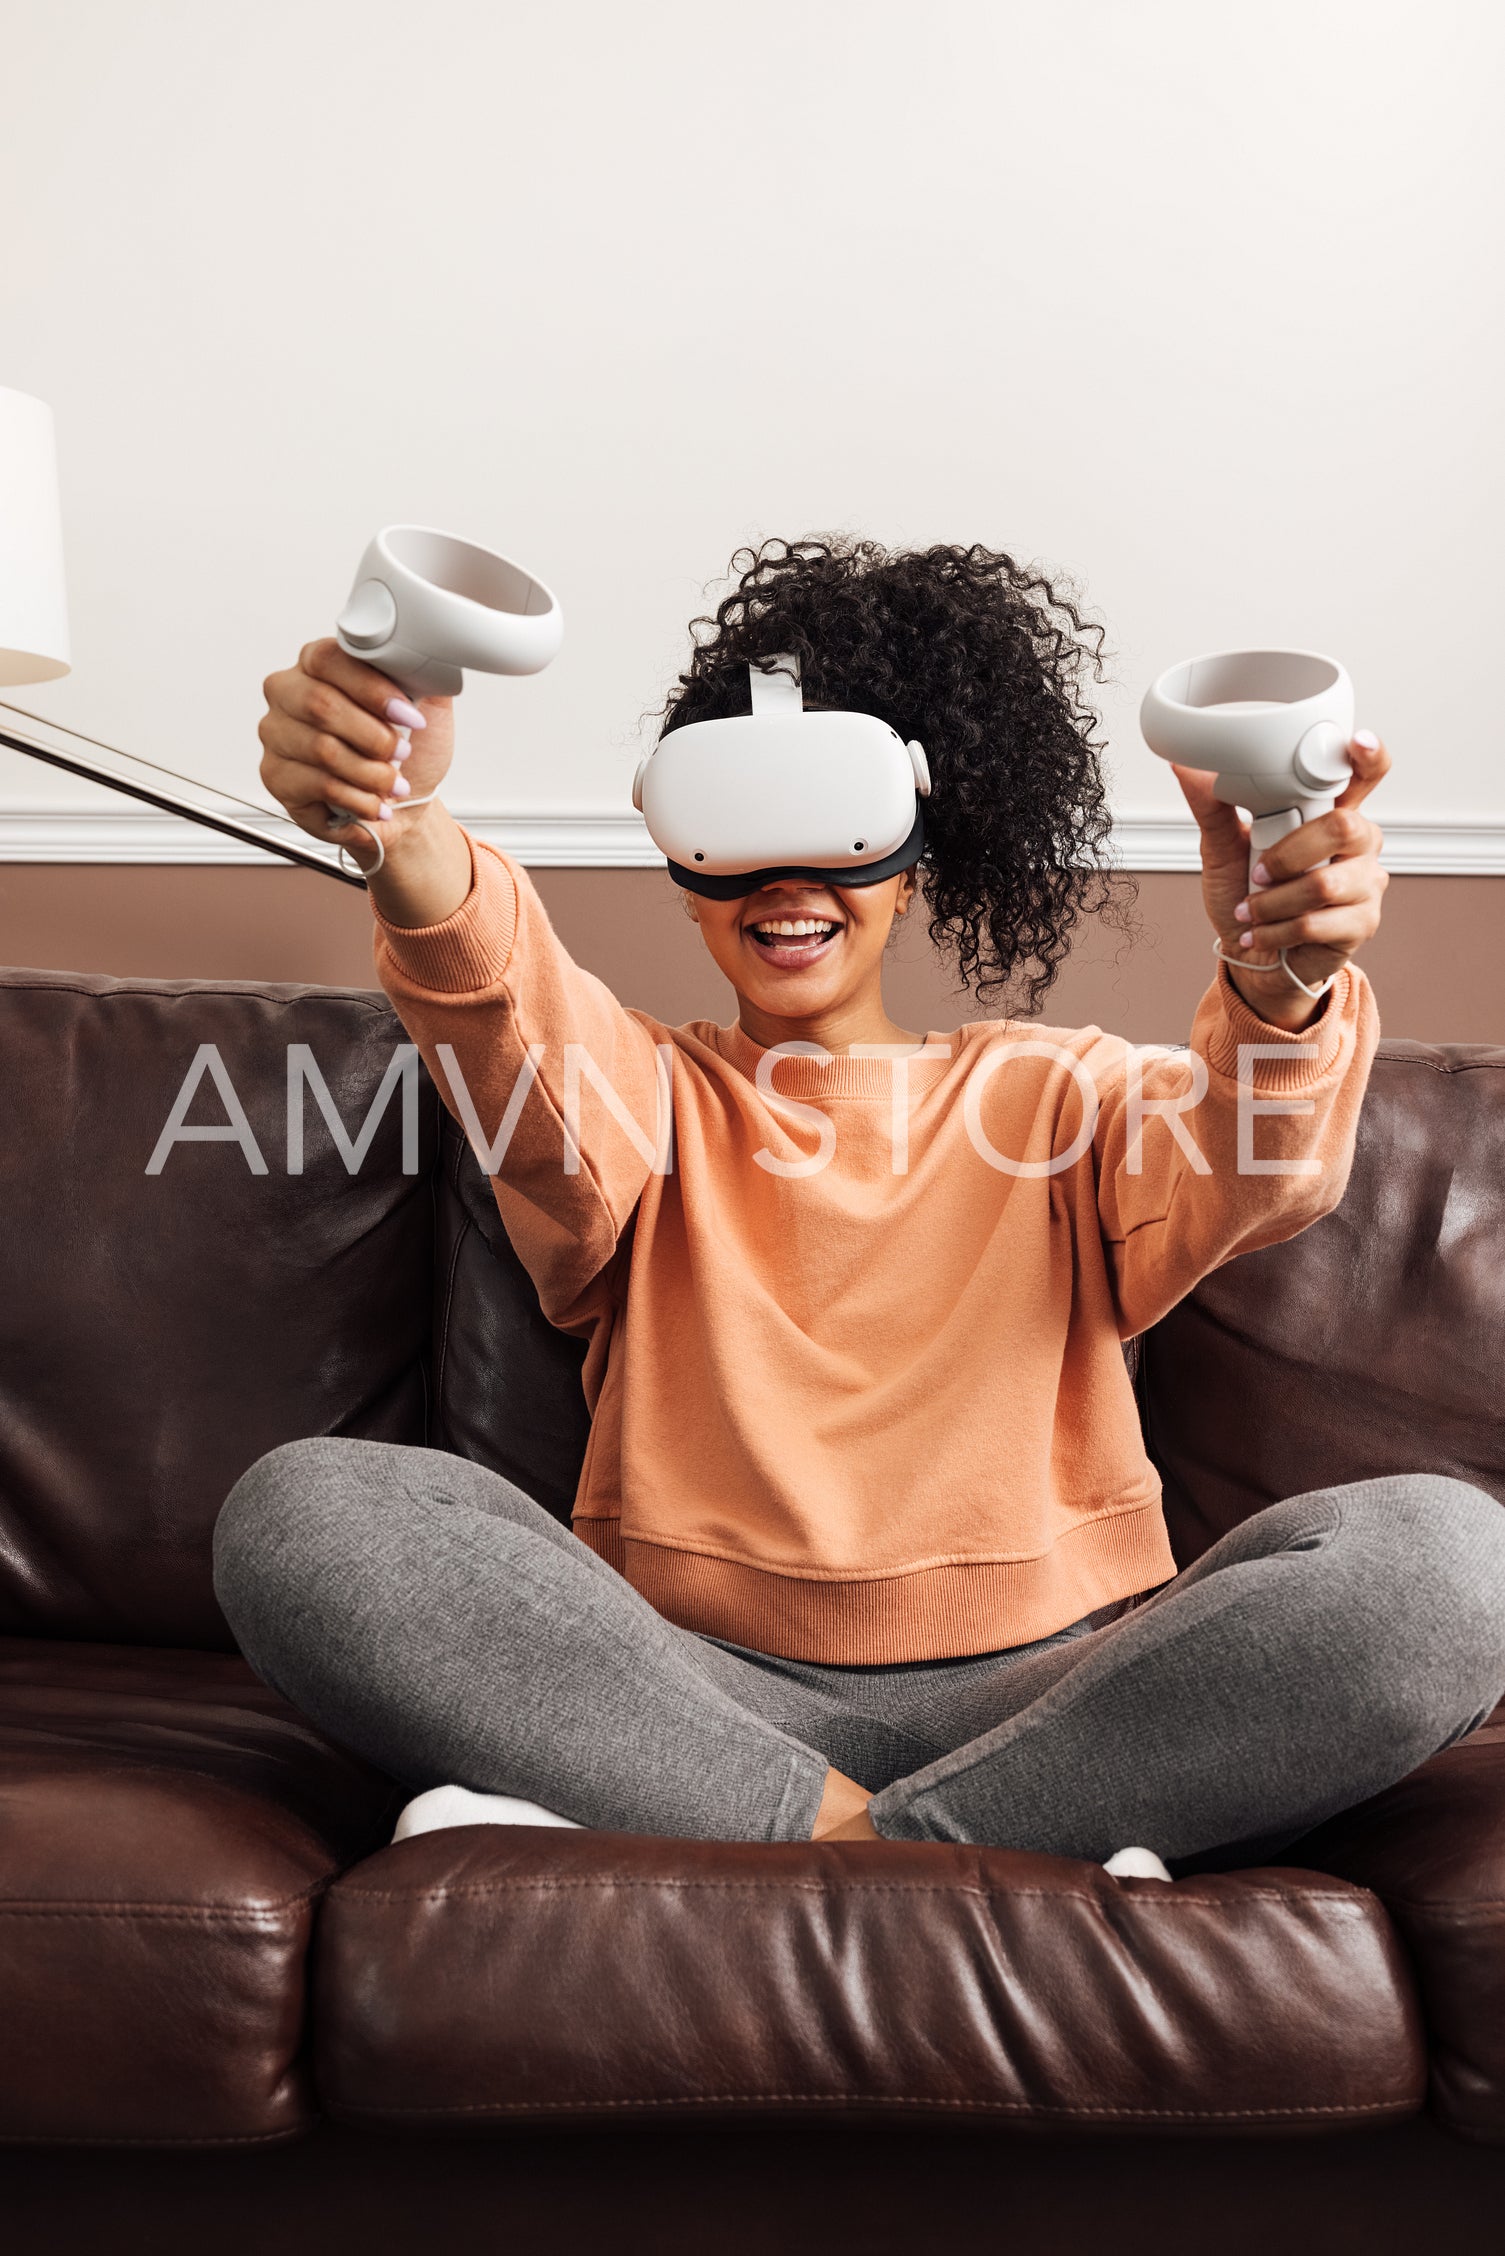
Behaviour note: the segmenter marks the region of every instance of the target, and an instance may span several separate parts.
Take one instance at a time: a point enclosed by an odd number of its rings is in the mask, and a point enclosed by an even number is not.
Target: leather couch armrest
[[[1382,1898],[1413,1961],[1430,2040],[1432,2106],[1449,2128],[1472,2139],[1505,2143],[1505,1707],[1503,1703],[1478,1730],[1395,1785],[1305,1837],[1280,1858],[1363,1885]]]

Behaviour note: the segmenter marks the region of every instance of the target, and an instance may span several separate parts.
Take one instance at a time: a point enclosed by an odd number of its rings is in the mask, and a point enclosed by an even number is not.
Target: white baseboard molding
[[[39,808],[0,810],[0,863],[125,864],[278,867],[278,860],[237,839],[147,807],[113,809]],[[457,817],[478,837],[496,843],[532,867],[664,867],[664,862],[637,813],[475,814],[456,809]],[[270,814],[264,820],[235,808],[235,820],[273,834],[285,834],[286,825]]]
[[[93,810],[43,808],[0,810],[0,863],[279,866],[249,845],[153,810],[129,808]],[[629,811],[462,813],[459,818],[479,837],[500,845],[531,867],[662,868],[663,857],[653,845],[639,816]],[[1394,822],[1386,828],[1385,864],[1393,874],[1505,876],[1505,820],[1481,817],[1446,820],[1415,819]],[[1137,872],[1194,871],[1200,867],[1195,827],[1188,821],[1125,814],[1114,827],[1117,856],[1124,867]]]
[[[1409,818],[1382,823],[1385,843],[1381,860],[1392,875],[1505,876],[1505,820],[1482,816],[1447,819]],[[1201,867],[1197,832],[1193,823],[1170,818],[1124,815],[1116,820],[1114,834],[1118,858],[1125,868],[1138,872],[1197,871]]]

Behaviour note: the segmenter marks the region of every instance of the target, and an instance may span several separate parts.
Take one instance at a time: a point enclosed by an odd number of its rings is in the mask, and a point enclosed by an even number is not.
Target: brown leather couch
[[[387,1846],[400,1792],[260,1686],[236,1654],[210,1588],[210,1528],[238,1472],[285,1438],[331,1432],[431,1445],[492,1463],[565,1517],[585,1433],[576,1348],[544,1325],[476,1166],[420,1076],[415,1168],[394,1098],[354,1174],[310,1097],[304,1171],[287,1170],[287,1052],[308,1046],[351,1133],[363,1121],[401,1031],[380,995],[320,989],[126,981],[24,971],[0,975],[0,1187],[0,2141],[0,2214],[29,2246],[189,2247],[408,2246],[417,2224],[508,2217],[508,2248],[805,2246],[932,2247],[988,2218],[1010,2248],[1172,2246],[1215,2221],[1222,2246],[1388,2247],[1413,2210],[1460,2247],[1505,2195],[1505,2042],[1505,1715],[1263,1870],[1190,1872],[1170,1888],[1039,1855],[913,1844],[732,1845],[526,1829],[459,1829]],[[1139,1399],[1183,1562],[1252,1510],[1323,1482],[1432,1467],[1505,1494],[1505,1051],[1386,1043],[1375,1067],[1351,1186],[1340,1209],[1290,1244],[1229,1264],[1138,1345]],[[190,1064],[212,1044],[244,1109],[247,1135],[226,1141],[227,1106],[206,1077],[187,1116],[222,1137],[180,1142],[146,1171]]]

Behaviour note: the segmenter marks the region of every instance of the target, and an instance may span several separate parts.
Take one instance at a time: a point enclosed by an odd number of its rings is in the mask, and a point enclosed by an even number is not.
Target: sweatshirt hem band
[[[1024,1560],[943,1566],[874,1580],[842,1581],[790,1577],[734,1562],[623,1537],[618,1518],[576,1518],[573,1530],[661,1614],[686,1630],[788,1658],[830,1665],[885,1665],[959,1657],[1033,1643],[1114,1602],[1162,1585],[1177,1573],[1158,1497],[1135,1509],[1084,1519],[1041,1556]]]

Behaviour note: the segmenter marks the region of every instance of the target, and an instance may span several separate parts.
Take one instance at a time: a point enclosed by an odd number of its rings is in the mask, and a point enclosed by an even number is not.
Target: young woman
[[[264,781],[303,826],[323,836],[334,804],[385,845],[372,885],[378,973],[447,1099],[491,1156],[496,1201],[551,1322],[583,1339],[591,1435],[570,1532],[511,1484],[475,1464],[425,1450],[324,1437],[277,1449],[236,1484],[215,1536],[219,1594],[252,1664],[329,1732],[416,1789],[463,1788],[428,1804],[429,1821],[502,1817],[515,1796],[584,1826],[723,1839],[882,1837],[984,1843],[1097,1859],[1139,1843],[1167,1858],[1255,1862],[1469,1732],[1505,1691],[1505,1511],[1468,1484],[1405,1471],[1271,1505],[1177,1575],[1121,1349],[1222,1261],[1295,1234],[1342,1197],[1378,1018],[1355,952],[1376,928],[1385,880],[1364,802],[1390,764],[1376,737],[1359,734],[1339,807],[1271,848],[1248,891],[1246,827],[1199,773],[1177,771],[1201,833],[1204,902],[1220,956],[1184,1052],[1146,1056],[1101,1033],[987,1018],[948,1036],[894,1024],[880,978],[893,920],[922,913],[976,989],[1041,1001],[1083,909],[1104,900],[1107,810],[1086,686],[1101,638],[1049,582],[984,547],[890,554],[872,544],[812,540],[748,555],[668,702],[666,727],[749,710],[749,665],[797,656],[807,704],[873,713],[924,746],[935,778],[918,865],[871,885],[777,879],[736,900],[685,899],[738,1002],[733,1023],[664,1027],[572,963],[522,868],[464,833],[437,798],[454,745],[450,704],[407,705],[391,683],[322,640],[266,684]]]

